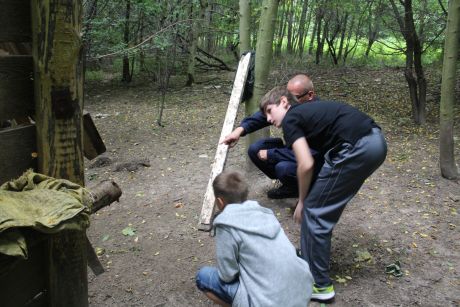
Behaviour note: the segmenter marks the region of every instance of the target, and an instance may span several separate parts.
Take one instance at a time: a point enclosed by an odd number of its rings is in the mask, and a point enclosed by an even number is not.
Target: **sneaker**
[[[320,288],[313,285],[313,290],[311,299],[313,300],[322,301],[328,301],[334,298],[335,294],[334,288],[332,284],[326,287]]]
[[[288,187],[287,187],[283,185],[279,187],[271,189],[267,193],[268,198],[273,199],[293,198],[299,197],[298,196],[298,190],[294,188]]]

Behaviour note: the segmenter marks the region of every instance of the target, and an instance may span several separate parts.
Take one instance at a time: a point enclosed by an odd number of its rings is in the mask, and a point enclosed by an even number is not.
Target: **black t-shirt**
[[[324,153],[337,145],[345,142],[353,144],[362,137],[368,134],[373,127],[378,127],[372,118],[355,108],[347,104],[329,101],[315,101],[302,104],[292,105],[285,116],[282,122],[282,127],[286,144],[289,148],[298,138],[305,137],[308,143],[309,147]]]

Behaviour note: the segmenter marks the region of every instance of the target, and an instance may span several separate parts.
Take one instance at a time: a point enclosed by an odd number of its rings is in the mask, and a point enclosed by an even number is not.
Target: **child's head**
[[[248,192],[248,185],[243,177],[240,173],[233,171],[225,171],[218,175],[217,175],[213,182],[213,188],[216,199],[220,209],[222,210],[225,205],[233,203],[241,203],[247,200]]]
[[[299,102],[296,98],[292,93],[287,90],[285,86],[277,86],[270,91],[266,94],[265,94],[260,103],[260,110],[264,113],[267,118],[268,123],[269,122],[278,128],[280,128],[285,115],[292,104],[296,104]]]
[[[282,97],[286,97],[287,101],[289,104],[293,104],[298,103],[298,101],[294,95],[290,92],[287,90],[286,86],[277,86],[264,95],[260,102],[259,108],[262,113],[266,114],[266,112],[267,106],[272,105],[279,105]]]

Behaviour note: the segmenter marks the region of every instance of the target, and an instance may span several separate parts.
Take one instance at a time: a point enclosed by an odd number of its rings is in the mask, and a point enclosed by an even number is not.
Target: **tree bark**
[[[124,29],[124,40],[125,48],[129,48],[130,32],[130,22],[131,0],[126,0],[125,22]],[[129,55],[125,53],[123,57],[122,74],[122,82],[129,83],[132,81],[131,75],[130,72]]]
[[[239,25],[240,43],[239,50],[240,56],[246,51],[250,50],[251,49],[250,44],[250,5],[249,0],[239,0],[239,10],[240,16]]]
[[[267,81],[272,60],[273,46],[273,40],[279,0],[264,0],[262,6],[262,11],[261,15],[256,48],[255,71],[255,81],[253,94],[250,100],[246,102],[246,115],[251,115],[259,109],[258,104],[261,98],[265,93],[267,89]],[[264,129],[259,133],[252,133],[247,136],[247,144],[248,146],[260,137],[266,137],[270,134],[268,129]]]
[[[308,7],[308,0],[303,0],[302,10],[299,23],[298,42],[298,55],[302,57],[303,53],[305,45],[305,30],[306,18]]]
[[[194,19],[191,30],[189,40],[189,59],[187,69],[187,79],[186,86],[191,86],[195,81],[195,68],[197,48],[200,31],[200,23],[202,23],[204,19],[207,5],[208,5],[207,0],[200,0],[200,10],[198,16]],[[191,4],[193,12],[193,1]]]
[[[81,185],[84,185],[83,134],[82,114],[83,110],[83,78],[82,59],[83,55],[81,34],[82,30],[82,3],[78,0],[61,1],[57,0],[32,0],[32,20],[33,44],[36,123],[37,130],[38,168],[40,173],[57,178],[67,179]],[[64,231],[49,237],[49,261],[48,265],[49,299],[47,306],[88,306],[87,261],[85,231]]]
[[[404,18],[401,17],[394,0],[390,0],[394,13],[406,43],[406,49],[405,53],[406,59],[405,72],[404,74],[409,87],[409,91],[412,109],[412,113],[415,124],[420,125],[426,124],[426,80],[424,74],[422,62],[422,45],[416,31],[415,25],[413,17],[412,2],[411,0],[405,0],[402,2],[404,6]]]
[[[457,58],[459,54],[460,24],[460,1],[450,1],[449,3],[446,35],[444,47],[444,55],[442,71],[441,99],[440,106],[440,163],[441,175],[445,178],[453,180],[459,178],[458,170],[455,162],[454,147],[454,114],[455,94],[456,72]]]

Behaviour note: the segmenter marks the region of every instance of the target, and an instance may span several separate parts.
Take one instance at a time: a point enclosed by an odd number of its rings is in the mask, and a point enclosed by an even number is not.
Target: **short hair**
[[[268,105],[274,105],[272,104],[278,105],[280,104],[280,100],[282,96],[285,96],[290,104],[294,104],[298,103],[298,101],[296,97],[291,93],[287,90],[286,86],[279,86],[275,87],[263,96],[260,102],[260,111],[265,114],[266,113],[266,109]]]
[[[216,176],[213,182],[213,190],[216,198],[220,197],[224,199],[227,204],[236,203],[242,203],[247,200],[249,190],[248,185],[246,181],[242,175],[238,172],[234,171],[225,171]]]

